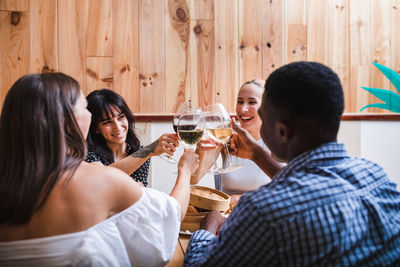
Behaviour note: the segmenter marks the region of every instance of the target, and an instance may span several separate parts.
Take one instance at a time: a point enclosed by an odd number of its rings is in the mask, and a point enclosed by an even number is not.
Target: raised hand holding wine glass
[[[191,106],[184,111],[180,117],[177,127],[177,132],[180,139],[184,144],[186,148],[187,147],[195,150],[196,145],[201,138],[203,134],[204,128],[203,121],[203,117],[201,108]]]
[[[216,163],[211,171],[215,174],[224,173],[232,171],[242,167],[241,165],[233,165],[231,160],[231,156],[228,148],[226,144],[232,134],[232,129],[230,125],[230,117],[227,111],[221,103],[218,103],[207,106],[205,109],[204,116],[205,127],[208,135],[215,141],[222,144],[225,151],[226,160],[224,166],[221,168],[216,167]]]
[[[177,128],[179,120],[182,114],[188,109],[192,107],[190,100],[188,101],[183,102],[177,110],[173,117],[173,128],[175,132],[176,134],[177,132]],[[168,154],[165,153],[159,156],[159,157],[165,160],[170,163],[175,164],[177,163],[176,159],[175,159],[171,156]]]

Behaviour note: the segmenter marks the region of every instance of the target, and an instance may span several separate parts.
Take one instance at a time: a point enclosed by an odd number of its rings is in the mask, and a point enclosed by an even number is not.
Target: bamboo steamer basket
[[[204,218],[207,214],[209,212],[192,212],[188,211],[184,219],[181,224],[180,229],[182,231],[187,231],[194,232],[200,229],[200,223]]]
[[[223,192],[212,188],[202,186],[192,185],[191,190],[189,204],[195,207],[207,210],[213,210],[225,212],[230,208],[230,196]]]

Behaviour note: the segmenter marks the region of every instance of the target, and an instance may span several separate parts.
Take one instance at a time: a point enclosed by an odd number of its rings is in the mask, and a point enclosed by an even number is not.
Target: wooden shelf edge
[[[342,116],[342,120],[349,121],[400,121],[400,114],[369,114],[351,113],[347,113]],[[137,114],[139,115],[135,115],[135,122],[172,122],[173,116],[173,114]]]

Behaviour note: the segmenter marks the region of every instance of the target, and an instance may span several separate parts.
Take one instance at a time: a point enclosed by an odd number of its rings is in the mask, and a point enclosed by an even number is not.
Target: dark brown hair
[[[132,147],[133,151],[137,151],[140,147],[140,142],[134,131],[135,123],[133,114],[124,100],[120,95],[109,89],[105,88],[100,90],[96,90],[90,93],[87,97],[87,109],[91,112],[92,116],[90,128],[87,138],[87,142],[89,151],[94,151],[98,155],[107,160],[107,162],[114,162],[114,157],[112,151],[107,147],[105,138],[103,137],[101,133],[97,132],[99,123],[105,119],[109,119],[119,114],[113,114],[111,107],[113,106],[126,116],[129,126],[126,139],[126,142]]]
[[[70,179],[85,156],[85,140],[75,119],[73,109],[81,92],[78,82],[73,78],[62,73],[28,74],[18,79],[10,89],[5,99],[0,120],[0,194],[3,198],[0,202],[0,224],[23,224],[29,222],[35,212],[43,206],[55,185],[63,174],[68,174],[67,181]]]

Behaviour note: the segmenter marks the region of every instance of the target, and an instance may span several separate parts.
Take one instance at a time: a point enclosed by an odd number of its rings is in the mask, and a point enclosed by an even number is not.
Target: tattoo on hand
[[[137,158],[143,158],[147,157],[150,153],[154,152],[158,144],[158,140],[156,140],[156,141],[145,147],[131,154],[132,157]]]

